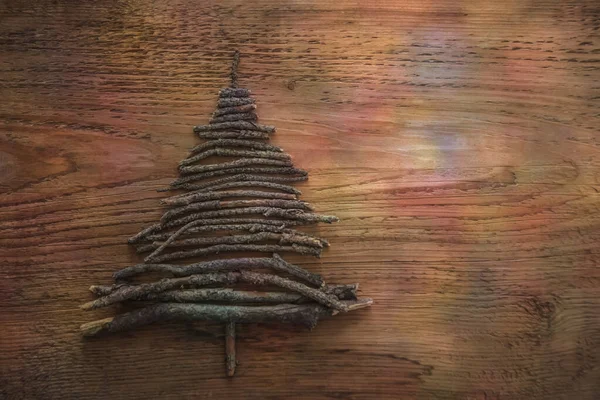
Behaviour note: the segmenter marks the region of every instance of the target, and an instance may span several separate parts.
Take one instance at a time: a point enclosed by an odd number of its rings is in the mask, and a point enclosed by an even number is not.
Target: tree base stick
[[[226,324],[225,329],[225,338],[226,358],[226,362],[227,376],[231,377],[235,374],[236,364],[237,366],[236,356],[236,352],[235,341],[236,337],[235,326],[235,322],[230,321]]]

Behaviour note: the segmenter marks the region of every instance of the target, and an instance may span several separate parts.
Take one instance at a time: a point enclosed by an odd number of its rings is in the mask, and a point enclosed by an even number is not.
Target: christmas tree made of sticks
[[[141,307],[116,316],[84,324],[80,327],[85,336],[124,331],[160,321],[217,321],[225,324],[227,375],[232,376],[236,368],[235,345],[235,325],[239,323],[289,323],[313,328],[320,318],[369,306],[373,301],[367,298],[357,299],[358,284],[325,284],[322,277],[283,260],[279,253],[295,253],[319,257],[323,248],[329,246],[327,241],[300,231],[293,227],[321,222],[330,223],[338,221],[338,217],[315,214],[308,203],[298,200],[300,192],[288,183],[307,180],[309,173],[293,166],[290,156],[277,147],[263,142],[275,131],[275,127],[258,124],[255,103],[248,89],[238,88],[239,53],[235,51],[231,73],[231,87],[220,90],[218,105],[209,124],[193,128],[203,140],[179,166],[180,177],[171,184],[169,190],[183,190],[187,192],[161,200],[163,204],[171,207],[157,223],[143,230],[128,241],[141,253],[149,252],[143,263],[122,269],[113,274],[116,284],[109,286],[93,286],[89,289],[99,297],[81,307],[90,310],[119,303],[136,301]],[[134,278],[150,272],[171,276],[152,283],[131,283]],[[178,260],[228,254],[228,258],[184,264],[172,263]],[[253,254],[268,253],[271,257],[230,258],[232,254],[247,253]],[[265,291],[237,290],[236,285],[261,287]],[[208,164],[206,160],[216,156],[232,160]]]

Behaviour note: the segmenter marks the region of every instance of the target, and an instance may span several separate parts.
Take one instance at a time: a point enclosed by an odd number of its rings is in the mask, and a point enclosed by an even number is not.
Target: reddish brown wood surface
[[[144,399],[153,398],[277,399],[595,399],[600,394],[600,72],[600,8],[596,1],[380,1],[363,2],[203,1],[4,1],[0,2],[0,397],[8,399]],[[84,313],[77,306],[91,299],[89,284],[109,284],[112,271],[140,261],[125,239],[162,215],[157,190],[176,176],[176,165],[198,141],[190,127],[207,122],[216,102],[218,88],[226,85],[231,51],[237,47],[243,52],[239,82],[255,92],[262,122],[279,127],[272,142],[290,152],[297,166],[310,170],[310,181],[297,185],[318,212],[338,214],[341,223],[307,229],[330,239],[332,246],[319,261],[297,256],[290,259],[336,283],[360,282],[363,294],[375,298],[374,307],[324,321],[312,332],[251,325],[237,327],[238,368],[234,379],[225,377],[223,327],[202,324],[156,326],[96,340],[81,340],[79,324],[114,314],[115,308]]]

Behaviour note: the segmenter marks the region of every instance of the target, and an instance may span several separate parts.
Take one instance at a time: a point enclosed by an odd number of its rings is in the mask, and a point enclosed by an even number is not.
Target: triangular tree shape
[[[194,130],[205,142],[195,147],[179,167],[180,177],[171,184],[169,190],[183,190],[187,192],[164,199],[162,203],[171,207],[162,217],[160,222],[143,230],[128,241],[141,253],[149,252],[143,263],[114,272],[115,285],[109,286],[93,286],[89,289],[99,297],[83,305],[83,309],[90,310],[122,302],[143,301],[144,306],[118,316],[84,324],[81,328],[85,336],[123,331],[156,322],[171,320],[188,321],[202,320],[224,322],[226,327],[227,373],[232,376],[235,370],[235,323],[289,323],[314,328],[319,318],[368,306],[373,302],[369,298],[356,299],[357,284],[327,285],[320,276],[285,261],[279,254],[290,252],[319,257],[323,248],[329,246],[326,240],[301,232],[293,227],[321,222],[331,223],[337,221],[337,217],[315,214],[308,203],[298,200],[300,192],[288,184],[308,179],[307,172],[294,167],[289,155],[279,148],[262,141],[275,131],[275,127],[258,124],[255,103],[248,89],[238,88],[237,70],[240,55],[236,50],[231,73],[231,87],[220,90],[218,105],[208,125],[196,126]],[[187,264],[172,263],[185,259],[226,254],[230,257],[241,252],[266,253],[271,257],[224,258]],[[135,284],[130,280],[147,272],[158,272],[171,276],[152,283]],[[277,287],[277,291],[259,292],[230,288],[239,283],[260,287]],[[214,156],[227,157],[232,160],[207,164],[206,160]]]

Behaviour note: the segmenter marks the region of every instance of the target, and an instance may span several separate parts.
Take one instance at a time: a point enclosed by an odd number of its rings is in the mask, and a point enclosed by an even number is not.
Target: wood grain
[[[0,397],[8,399],[126,398],[320,399],[595,399],[600,391],[600,72],[600,8],[595,1],[500,2],[496,1],[201,1],[21,1],[0,1],[0,326]],[[125,239],[161,216],[158,190],[176,176],[176,165],[197,142],[190,127],[207,122],[217,101],[217,89],[226,84],[231,49],[241,49],[240,83],[255,92],[262,122],[279,127],[272,142],[290,152],[297,166],[310,170],[310,181],[297,185],[319,213],[339,215],[341,223],[306,229],[330,240],[332,246],[318,262],[301,256],[290,259],[333,282],[361,284],[362,293],[375,299],[373,308],[323,321],[312,333],[267,326],[238,326],[236,378],[225,378],[222,325],[163,325],[97,340],[81,340],[79,324],[114,314],[114,309],[84,313],[76,307],[91,298],[89,284],[109,284],[112,271],[140,261]]]

